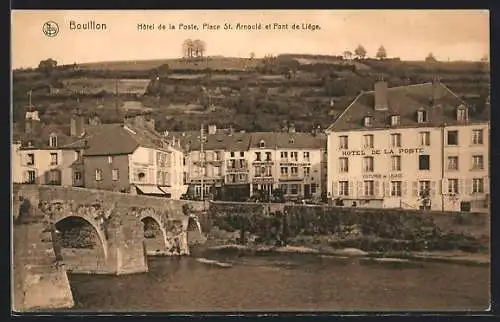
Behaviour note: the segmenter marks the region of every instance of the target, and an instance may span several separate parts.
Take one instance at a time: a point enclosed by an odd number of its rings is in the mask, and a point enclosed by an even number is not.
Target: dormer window
[[[264,148],[265,146],[265,141],[264,140],[260,140],[259,145],[260,148]]]
[[[419,123],[423,123],[427,121],[427,111],[426,111],[422,109],[417,111],[417,122]]]
[[[396,126],[400,125],[400,115],[392,115],[391,118],[391,126]]]
[[[364,119],[364,126],[367,127],[371,127],[372,125],[373,118],[370,116],[365,116]]]
[[[294,138],[290,138],[289,140],[289,144],[294,144]]]
[[[30,148],[34,146],[33,142],[34,141],[30,140],[27,142],[27,146],[30,147]]]
[[[467,109],[464,105],[460,105],[457,109],[457,121],[464,121],[468,120],[468,113]]]
[[[49,146],[52,147],[57,147],[57,136],[53,134],[51,136],[50,134],[49,141]]]

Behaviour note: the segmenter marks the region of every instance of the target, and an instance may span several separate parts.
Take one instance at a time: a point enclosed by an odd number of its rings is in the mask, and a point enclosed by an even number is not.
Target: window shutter
[[[384,196],[390,196],[390,188],[391,184],[390,181],[384,181],[385,187],[384,192]]]
[[[350,197],[354,196],[355,181],[350,180],[348,184],[349,184],[349,193],[348,191]]]
[[[459,181],[459,185],[457,195],[466,195],[465,184],[465,180],[461,179]]]
[[[442,179],[441,182],[441,194],[443,194],[443,195],[447,193],[448,189],[447,185],[447,181],[446,179]]]
[[[332,196],[334,197],[338,196],[339,186],[340,183],[338,181],[334,181],[332,185]]]
[[[469,195],[472,194],[472,179],[466,179],[465,182],[465,188],[464,193],[465,195]]]
[[[402,196],[406,196],[407,194],[407,181],[403,181],[402,184]]]
[[[28,182],[29,180],[29,176],[28,171],[23,171],[23,180],[24,182]]]
[[[436,181],[432,181],[431,184],[431,190],[430,192],[432,196],[436,195],[437,191],[436,190]]]
[[[485,176],[483,179],[484,183],[484,190],[485,194],[490,194],[490,181],[489,177]]]
[[[363,187],[363,182],[358,181],[356,184],[357,184],[358,197],[361,196],[365,195],[364,194]]]
[[[418,195],[418,182],[414,181],[412,183],[412,196],[417,197]]]
[[[380,196],[381,189],[380,188],[380,181],[378,180],[377,179],[374,183],[374,196]]]

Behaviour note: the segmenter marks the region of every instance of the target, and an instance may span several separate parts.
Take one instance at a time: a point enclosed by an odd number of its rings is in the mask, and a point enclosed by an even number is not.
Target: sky
[[[270,54],[291,53],[340,55],[346,50],[353,51],[360,44],[366,48],[368,56],[373,57],[380,46],[384,46],[389,57],[399,57],[404,60],[423,60],[431,51],[438,60],[478,60],[485,55],[489,55],[489,12],[485,10],[216,10],[91,10],[13,10],[11,18],[11,46],[12,68],[36,67],[42,59],[53,58],[60,65],[78,63],[121,60],[137,60],[177,58],[182,56],[182,44],[187,38],[203,40],[206,44],[206,55],[213,56],[249,57],[252,51],[258,58]],[[71,21],[82,24],[90,21],[106,24],[106,30],[70,30]],[[179,23],[197,25],[201,28],[204,23],[221,26],[221,30],[178,30]],[[59,26],[59,33],[53,37],[46,36],[41,29],[46,21],[55,21]],[[234,30],[237,23],[248,24],[261,23],[263,30]],[[310,24],[319,25],[319,30],[292,30],[292,25]],[[288,24],[288,29],[266,30],[265,24]],[[155,30],[138,31],[137,24],[154,24]],[[232,24],[233,30],[224,30],[224,23]],[[176,25],[176,30],[168,30],[168,24]],[[166,25],[165,31],[157,28],[160,23]]]

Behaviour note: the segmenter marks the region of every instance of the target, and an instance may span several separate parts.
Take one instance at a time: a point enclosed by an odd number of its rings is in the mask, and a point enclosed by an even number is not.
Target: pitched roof
[[[301,132],[252,132],[251,148],[259,148],[261,140],[264,140],[265,146],[269,148],[278,149],[322,149],[326,148],[326,136],[323,134],[317,134]]]
[[[457,124],[456,113],[456,107],[466,103],[447,87],[440,82],[418,84],[388,88],[387,95],[388,109],[383,111],[374,109],[375,101],[375,91],[364,92],[358,95],[353,101],[339,116],[327,130],[331,132],[364,129],[363,122],[364,117],[368,116],[372,116],[372,126],[369,128],[390,128],[390,117],[393,115],[400,115],[400,127],[427,126],[440,126],[443,124]],[[419,124],[416,117],[418,109],[426,109],[428,121],[423,124]],[[482,122],[489,121],[487,117],[469,112],[469,122]]]
[[[21,142],[22,149],[61,149],[65,145],[71,142],[73,139],[70,135],[70,127],[66,125],[50,124],[46,125],[38,121],[33,129],[33,133],[25,133],[23,124],[13,124],[13,141]],[[51,147],[49,144],[49,139],[51,135],[56,135],[57,139],[57,147]]]
[[[163,142],[169,144],[168,140],[159,134],[145,127],[129,124],[125,125],[121,124],[108,124],[107,126],[103,127],[93,135],[89,135],[86,141],[88,148],[84,151],[85,156],[95,156],[116,155],[131,154],[139,147],[144,147],[167,151],[169,150],[169,147],[163,145]]]

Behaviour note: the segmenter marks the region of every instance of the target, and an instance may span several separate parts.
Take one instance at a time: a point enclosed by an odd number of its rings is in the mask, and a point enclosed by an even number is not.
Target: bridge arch
[[[144,208],[146,209],[141,209],[137,214],[136,212],[136,217],[144,224],[146,224],[146,220],[152,220],[160,229],[163,247],[165,247],[165,251],[168,247],[169,249],[170,244],[167,237],[167,233],[166,216],[162,214],[158,213],[153,209],[149,208]]]
[[[42,202],[40,206],[41,209],[55,228],[68,220],[74,219],[78,219],[87,224],[90,225],[98,240],[97,244],[101,245],[105,261],[108,257],[109,250],[108,248],[107,227],[110,217],[110,211],[104,212],[98,204],[90,205],[81,205],[75,208],[65,202],[57,201],[51,201],[49,202]]]

